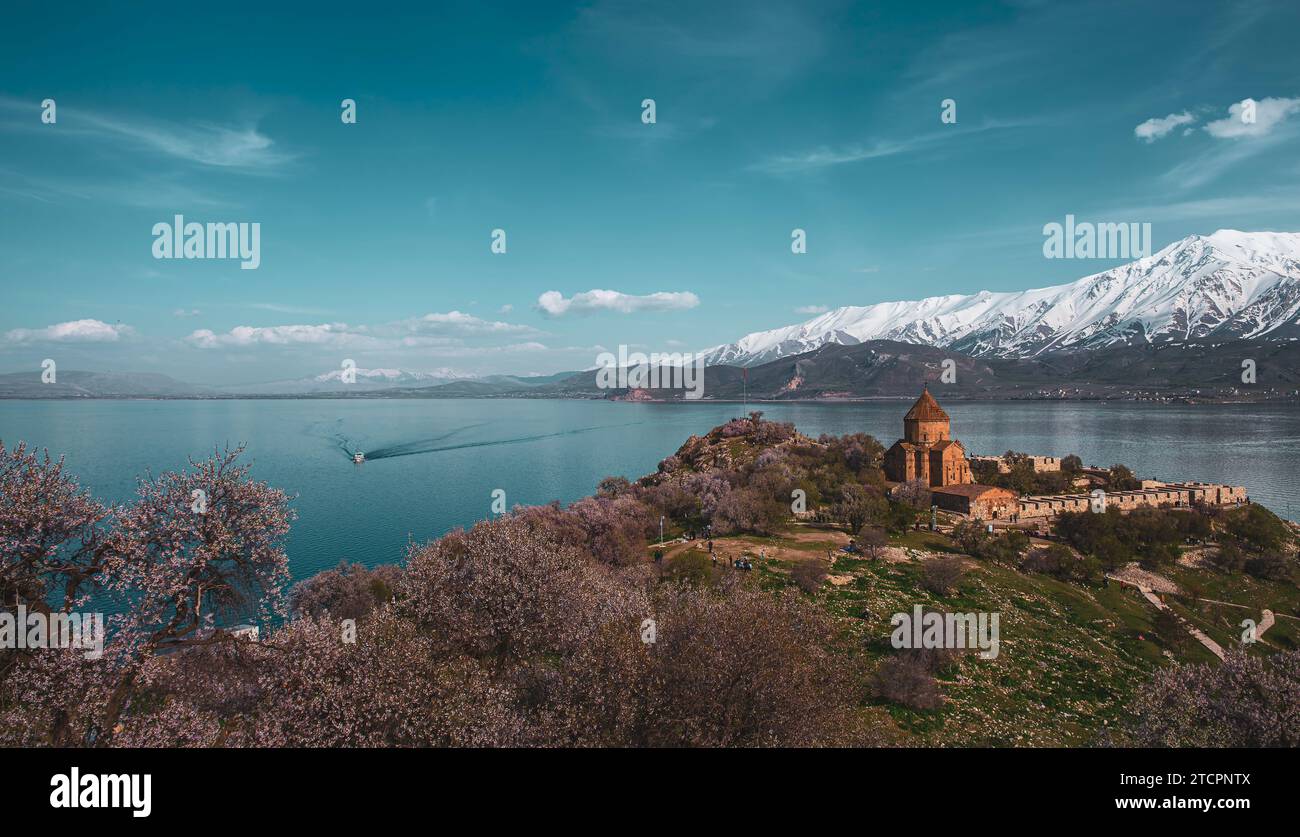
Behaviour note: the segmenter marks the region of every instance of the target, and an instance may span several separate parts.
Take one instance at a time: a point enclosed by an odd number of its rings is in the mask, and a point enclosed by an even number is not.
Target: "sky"
[[[64,369],[161,373],[196,384],[225,385],[283,380],[338,370],[346,358],[364,369],[536,374],[591,368],[602,350],[696,351],[845,305],[1057,284],[1107,269],[1120,261],[1044,259],[1043,226],[1072,214],[1082,221],[1151,223],[1154,247],[1219,229],[1300,231],[1300,3],[1278,2],[712,2],[221,4],[219,15],[207,7],[46,3],[7,3],[0,59],[0,372],[38,371],[47,357]],[[230,259],[157,259],[155,224],[185,222],[258,224],[258,268]],[[1242,100],[1255,101],[1255,122],[1238,119]],[[793,230],[804,230],[807,252],[792,253]],[[355,101],[355,123],[341,119],[343,99]]]

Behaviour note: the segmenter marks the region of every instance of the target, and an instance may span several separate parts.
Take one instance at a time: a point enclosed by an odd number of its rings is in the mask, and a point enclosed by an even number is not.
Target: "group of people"
[[[754,568],[749,556],[743,554],[733,559],[732,564],[733,568],[740,570],[749,571]],[[706,543],[713,568],[718,567],[718,557],[715,551],[713,539],[711,539]]]
[[[733,568],[745,571],[752,571],[753,563],[746,553],[732,560]],[[718,556],[715,550],[714,542],[711,538],[707,543],[707,547],[712,565],[715,569],[718,565]],[[653,554],[655,564],[662,564],[664,553],[663,548],[656,548]],[[760,549],[760,559],[765,561],[766,557],[765,549]]]

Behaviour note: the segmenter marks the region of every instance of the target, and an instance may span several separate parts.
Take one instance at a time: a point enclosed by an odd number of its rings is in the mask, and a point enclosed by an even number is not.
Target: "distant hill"
[[[139,397],[200,397],[214,394],[214,390],[185,383],[161,374],[144,373],[93,372],[61,369],[57,371],[56,382],[47,384],[41,381],[41,370],[4,374],[0,374],[0,398],[70,398],[83,397],[106,398]]]
[[[481,377],[468,375],[445,369],[432,372],[424,372],[395,369],[357,369],[354,382],[343,383],[341,370],[335,370],[312,377],[252,384],[222,386],[219,391],[227,395],[271,396],[362,396],[378,394],[382,397],[485,397],[548,384],[573,375],[569,372],[540,376],[493,375]]]
[[[1099,350],[1049,353],[1032,358],[974,357],[949,349],[875,339],[854,345],[827,344],[814,350],[748,368],[713,366],[704,371],[704,399],[813,400],[909,397],[926,381],[949,397],[999,399],[1171,397],[1212,400],[1295,397],[1300,394],[1300,344],[1290,341],[1242,340],[1213,345],[1187,343],[1152,346],[1117,346]],[[628,397],[628,391],[598,389],[594,370],[533,391],[556,397]],[[659,389],[645,391],[651,399],[682,400],[683,390]],[[1254,360],[1257,384],[1242,384],[1243,360]],[[943,384],[941,375],[946,360],[954,363],[955,381]]]
[[[350,383],[343,383],[343,369],[336,369],[319,375],[297,379],[224,386],[219,388],[221,392],[233,395],[310,395],[328,393],[355,394],[369,391],[434,386],[469,378],[448,370],[432,372],[414,372],[397,369],[359,369],[355,370],[355,379]]]
[[[876,339],[851,345],[828,343],[810,351],[747,368],[724,365],[704,369],[704,400],[833,400],[913,397],[924,381],[948,398],[995,399],[1157,399],[1232,401],[1300,398],[1300,340],[1257,339],[1148,345],[1118,345],[1099,349],[1051,352],[1028,358],[972,356],[953,349]],[[215,389],[186,384],[163,375],[60,371],[57,384],[41,385],[39,371],[0,375],[0,398],[145,397],[180,398],[531,398],[683,401],[683,389],[617,390],[598,388],[596,370],[539,376],[496,375],[448,380],[437,373],[413,373],[394,370],[359,370],[356,384],[343,384],[333,374],[294,381]],[[1244,361],[1254,361],[1256,384],[1244,384],[1242,377]],[[956,380],[944,382],[942,374],[947,361],[952,362]]]

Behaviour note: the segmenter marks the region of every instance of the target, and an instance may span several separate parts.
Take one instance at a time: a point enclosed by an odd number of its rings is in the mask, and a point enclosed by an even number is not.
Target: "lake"
[[[293,575],[300,579],[345,560],[371,565],[402,560],[409,542],[421,542],[489,516],[493,490],[503,489],[509,506],[574,500],[592,493],[599,479],[612,474],[634,479],[651,471],[686,440],[746,411],[740,403],[652,404],[565,400],[364,400],[0,401],[0,440],[10,447],[20,440],[66,457],[68,469],[101,501],[129,500],[138,476],[180,468],[222,446],[245,443],[255,478],[290,492],[297,515],[288,546]],[[1174,406],[1110,403],[946,401],[954,433],[970,453],[1000,453],[1010,449],[1040,454],[1079,454],[1087,465],[1128,464],[1139,476],[1243,484],[1254,499],[1293,520],[1300,519],[1300,412],[1294,406],[1218,405]],[[794,403],[749,405],[772,419],[792,422],[805,434],[867,432],[887,446],[900,436],[908,401],[866,403]],[[354,466],[349,450],[365,450],[369,461]]]

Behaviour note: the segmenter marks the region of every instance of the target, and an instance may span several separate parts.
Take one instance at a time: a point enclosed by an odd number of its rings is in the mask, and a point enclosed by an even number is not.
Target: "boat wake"
[[[644,422],[631,422],[623,424],[592,426],[548,433],[497,439],[444,444],[446,440],[464,431],[488,424],[484,422],[459,428],[431,438],[383,446],[365,451],[365,460],[368,461],[406,456],[435,453],[474,448],[526,443],[535,441],[639,424]],[[350,460],[355,451],[351,448],[351,441],[336,433],[339,448]]]

